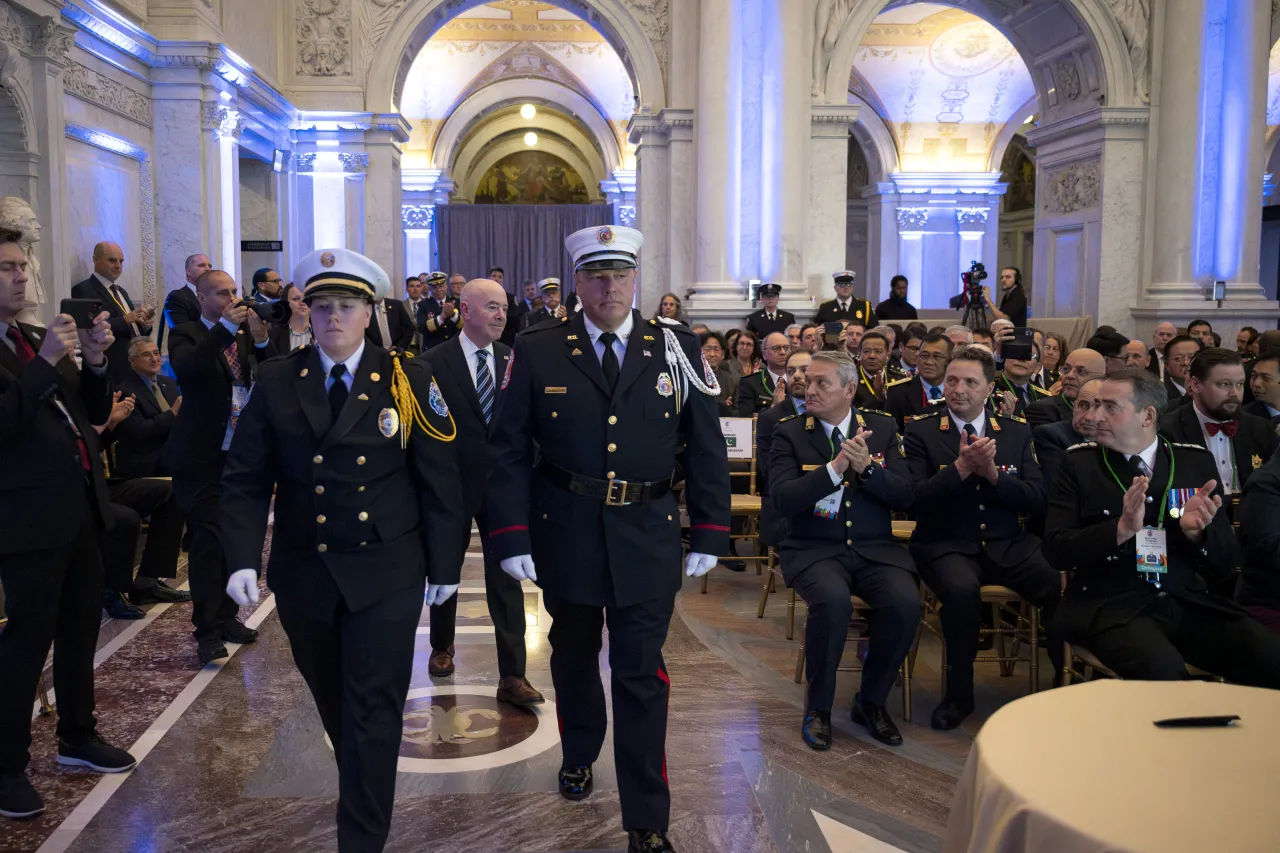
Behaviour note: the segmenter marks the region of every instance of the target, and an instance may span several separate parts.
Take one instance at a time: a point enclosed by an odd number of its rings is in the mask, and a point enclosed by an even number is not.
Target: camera
[[[288,303],[283,300],[268,302],[257,299],[252,296],[243,300],[244,305],[252,310],[265,322],[275,325],[281,325],[288,321],[291,312]]]
[[[988,276],[984,264],[976,260],[971,262],[970,269],[962,274],[962,278],[967,294],[971,300],[981,298],[982,283]]]

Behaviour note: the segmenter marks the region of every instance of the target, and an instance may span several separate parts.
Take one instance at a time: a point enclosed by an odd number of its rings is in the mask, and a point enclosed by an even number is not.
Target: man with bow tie
[[[767,283],[760,286],[758,293],[763,307],[746,317],[746,328],[756,334],[760,340],[764,340],[768,335],[777,332],[786,335],[786,329],[797,321],[792,313],[778,309],[778,303],[781,292],[781,285],[774,283]]]
[[[1218,478],[1229,507],[1231,496],[1242,491],[1250,475],[1270,458],[1280,440],[1269,421],[1243,411],[1244,369],[1240,355],[1232,350],[1214,348],[1201,351],[1191,363],[1188,374],[1188,390],[1192,404],[1179,407],[1162,416],[1159,422],[1159,432],[1172,441],[1204,446],[1214,458],[1218,472]]]

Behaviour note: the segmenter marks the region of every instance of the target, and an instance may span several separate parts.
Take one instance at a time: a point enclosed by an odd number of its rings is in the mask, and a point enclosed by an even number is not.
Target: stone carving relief
[[[40,240],[41,227],[38,218],[28,202],[20,197],[9,196],[0,199],[0,227],[18,231],[21,235],[18,242],[27,258],[28,266],[28,280],[25,302],[28,307],[33,307],[47,302],[47,297],[41,281],[39,262],[32,245]]]
[[[955,212],[958,228],[962,230],[984,230],[989,216],[989,208],[957,208]]]
[[[201,106],[202,114],[202,128],[214,132],[215,136],[223,136],[238,139],[242,130],[244,121],[242,115],[239,111],[227,108],[216,102],[203,102]]]
[[[433,228],[434,210],[434,205],[414,205],[404,204],[402,208],[402,224],[405,229],[429,229]]]
[[[1043,209],[1052,213],[1065,214],[1096,206],[1099,200],[1101,175],[1100,161],[1094,160],[1070,165],[1048,171],[1045,177],[1045,198]]]
[[[856,0],[817,0],[815,11],[815,36],[812,60],[812,71],[811,94],[814,98],[820,97],[825,87],[825,81],[834,49],[845,24],[852,13]]]
[[[618,224],[628,227],[634,227],[637,216],[637,207],[633,205],[621,205],[617,207],[618,215]]]
[[[314,172],[316,153],[295,153],[291,159],[291,164],[295,172],[300,173],[309,173]]]
[[[669,52],[669,0],[621,0],[637,22],[652,46],[661,69],[665,87],[668,78]]]
[[[295,0],[295,30],[297,50],[295,73],[299,76],[331,77],[336,76],[348,76],[352,73],[351,62],[351,0]]]
[[[1128,49],[1139,96],[1145,101],[1149,101],[1148,60],[1148,52],[1150,28],[1150,0],[1105,0],[1116,19]],[[1273,2],[1273,14],[1275,6]]]
[[[1082,92],[1081,78],[1078,67],[1073,59],[1054,64],[1053,75],[1058,94],[1063,98],[1069,101],[1077,100]]]
[[[64,88],[66,92],[118,114],[146,127],[152,127],[152,105],[149,98],[72,60],[64,75]]]
[[[68,55],[74,43],[75,35],[75,30],[60,23],[58,19],[50,17],[42,19],[32,32],[32,45],[36,52],[45,56],[57,64],[66,65]]]
[[[367,172],[369,164],[369,155],[366,153],[340,153],[338,157],[343,166],[343,172],[350,174],[363,174]]]
[[[361,63],[362,70],[367,78],[373,59],[395,20],[408,0],[364,0],[360,7],[360,19],[362,40]]]
[[[915,207],[913,208],[897,208],[896,213],[897,222],[899,231],[922,231],[927,224],[929,212],[928,208]]]

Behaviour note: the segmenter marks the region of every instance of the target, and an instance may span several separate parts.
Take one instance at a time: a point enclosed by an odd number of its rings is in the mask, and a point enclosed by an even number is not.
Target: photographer
[[[202,315],[195,321],[176,326],[170,334],[170,363],[182,389],[184,414],[175,420],[163,460],[173,475],[174,492],[190,533],[189,574],[193,603],[192,618],[201,666],[228,654],[223,642],[252,643],[257,633],[236,620],[237,606],[226,594],[227,568],[220,537],[221,525],[220,493],[223,465],[241,412],[248,401],[258,363],[277,354],[269,339],[267,322],[243,300],[237,299],[237,283],[225,272],[212,270],[200,275],[195,288]]]
[[[1000,275],[1001,300],[998,307],[990,299],[990,287],[983,285],[982,292],[985,307],[992,320],[1002,319],[1011,321],[1015,327],[1023,327],[1027,325],[1028,306],[1020,269],[1010,266],[1002,269]]]

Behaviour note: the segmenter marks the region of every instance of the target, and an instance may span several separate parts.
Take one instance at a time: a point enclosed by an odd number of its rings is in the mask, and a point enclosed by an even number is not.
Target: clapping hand
[[[870,463],[870,452],[866,442],[867,429],[859,427],[854,437],[843,442],[841,448],[841,453],[848,461],[848,468],[859,474],[865,470]]]
[[[1179,519],[1179,526],[1190,541],[1197,543],[1203,539],[1204,533],[1222,505],[1222,497],[1211,494],[1218,483],[1211,479],[1188,500]]]
[[[1144,526],[1146,503],[1146,493],[1149,481],[1146,477],[1139,476],[1134,478],[1131,485],[1124,495],[1122,515],[1117,527],[1117,545],[1123,544],[1136,535]]]
[[[1062,380],[1060,378],[1052,384],[1048,390],[1048,394],[1052,396],[1058,395],[1062,393],[1063,385]]]
[[[772,399],[772,403],[776,405],[784,401],[787,395],[788,388],[786,381],[779,381],[775,386]]]
[[[998,400],[997,407],[1000,415],[1007,417],[1013,417],[1016,413],[1017,399],[1013,393],[1007,390],[998,392]]]
[[[114,429],[114,427],[124,420],[133,412],[135,405],[135,399],[134,395],[130,395],[122,399],[122,391],[116,391],[113,395],[113,405],[112,410],[106,423],[106,429]]]

